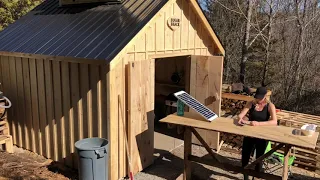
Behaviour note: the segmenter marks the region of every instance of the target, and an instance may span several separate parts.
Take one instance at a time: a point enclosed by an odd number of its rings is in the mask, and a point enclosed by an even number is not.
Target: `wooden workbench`
[[[279,126],[258,126],[254,127],[245,125],[243,126],[238,125],[236,120],[229,118],[224,118],[220,117],[210,122],[207,121],[199,115],[192,113],[185,112],[184,117],[175,115],[177,114],[170,115],[159,122],[181,125],[186,127],[184,138],[184,180],[188,180],[191,179],[191,169],[190,165],[191,161],[217,166],[223,169],[240,173],[245,173],[254,177],[270,179],[281,179],[281,177],[269,174],[255,172],[252,168],[259,162],[281,148],[285,146],[285,158],[284,169],[282,179],[288,179],[288,163],[289,153],[292,146],[306,148],[315,148],[319,132],[315,132],[311,137],[292,134],[296,131],[294,128]],[[270,151],[253,162],[244,168],[222,163],[221,157],[218,156],[207,144],[195,129],[195,128],[235,134],[245,136],[258,138],[280,143]],[[204,161],[202,159],[191,154],[191,137],[192,133],[194,134],[212,157],[214,158],[209,161]]]

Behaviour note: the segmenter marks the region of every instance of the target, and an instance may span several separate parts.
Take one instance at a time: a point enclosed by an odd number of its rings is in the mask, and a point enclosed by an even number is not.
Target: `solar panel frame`
[[[194,98],[190,95],[184,91],[180,91],[175,93],[174,92],[175,97],[182,101],[183,103],[194,110],[207,120],[210,121],[210,122],[218,117],[219,116],[207,107]]]

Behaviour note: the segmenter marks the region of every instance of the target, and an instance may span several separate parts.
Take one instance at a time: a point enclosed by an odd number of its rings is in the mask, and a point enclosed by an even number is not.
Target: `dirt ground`
[[[1,151],[0,154],[0,180],[58,180],[67,180],[69,179],[74,180],[78,179],[76,171],[69,169],[44,158],[29,151],[27,151],[14,147],[15,154],[11,154]],[[182,179],[183,165],[183,145],[170,152],[156,149],[155,152],[155,163],[135,176],[135,180],[178,180]],[[228,172],[218,168],[194,163],[192,165],[193,171],[192,180],[211,180],[215,179],[220,180],[229,180],[227,179],[235,180],[242,179],[242,175]],[[293,174],[289,179],[298,180],[320,180],[320,176],[312,172],[296,167],[292,167]],[[228,161],[234,164],[240,165],[240,155],[224,151],[220,151],[220,155],[228,157]],[[206,158],[209,158],[204,148],[194,145],[192,149],[194,155]],[[274,173],[281,176],[282,171],[280,170]]]
[[[171,152],[164,152],[160,150],[155,150],[160,154],[153,165],[148,168],[143,172],[139,173],[135,176],[135,180],[144,180],[148,179],[153,180],[182,180],[183,166],[183,146],[181,146]],[[236,174],[229,172],[223,170],[218,168],[205,165],[201,165],[193,162],[192,167],[192,180],[237,180],[243,179],[243,174]],[[320,176],[310,171],[296,167],[292,167],[292,174],[289,179],[296,180],[320,180]],[[222,150],[218,153],[223,156],[228,157],[228,163],[240,166],[240,161],[241,155],[234,153],[227,152]],[[193,155],[205,158],[210,158],[207,154],[205,148],[193,145],[192,150]],[[273,173],[277,175],[282,175],[282,169],[281,169]]]
[[[77,172],[66,168],[67,167],[61,168],[61,165],[56,163],[52,163],[52,161],[45,158],[29,151],[23,150],[14,146],[14,154],[10,154],[2,151],[0,153],[0,180],[56,180],[60,180],[77,179]]]

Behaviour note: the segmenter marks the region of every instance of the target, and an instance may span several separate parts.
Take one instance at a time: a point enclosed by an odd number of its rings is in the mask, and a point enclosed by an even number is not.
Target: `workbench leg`
[[[288,164],[289,158],[291,146],[286,144],[285,147],[284,155],[284,159],[283,174],[282,179],[285,180],[289,179],[288,178],[288,167],[289,169]]]
[[[184,169],[183,180],[191,180],[191,160],[190,162],[188,158],[192,153],[192,149],[191,151],[192,146],[191,137],[192,139],[191,129],[188,127],[185,128],[184,137]]]

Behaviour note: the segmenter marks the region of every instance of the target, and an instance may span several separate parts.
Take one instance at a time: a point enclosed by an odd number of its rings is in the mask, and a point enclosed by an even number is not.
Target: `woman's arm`
[[[252,106],[252,102],[247,102],[245,106],[239,115],[238,114],[239,119],[239,123],[241,123],[241,120],[243,123],[247,123],[249,122],[243,119],[244,117],[247,113],[251,107]]]
[[[275,105],[272,103],[270,103],[268,108],[269,114],[270,112],[271,118],[270,117],[269,121],[263,122],[259,122],[259,126],[264,126],[273,125],[277,125],[277,121],[276,110]]]

